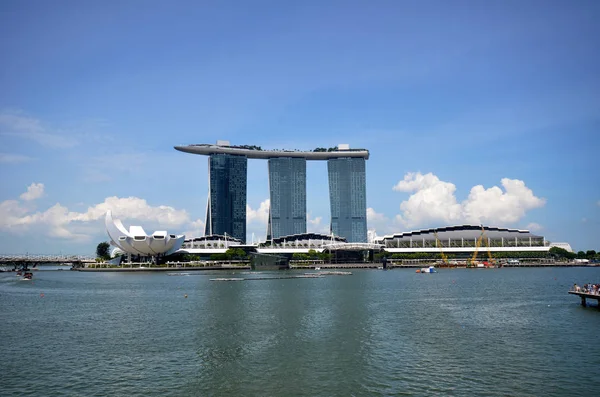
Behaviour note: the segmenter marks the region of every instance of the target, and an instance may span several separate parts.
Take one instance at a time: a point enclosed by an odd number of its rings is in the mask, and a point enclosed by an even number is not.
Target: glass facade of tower
[[[306,233],[306,159],[300,158],[279,157],[268,159],[270,198],[269,219],[267,233],[267,239],[296,234]]]
[[[227,154],[211,154],[209,158],[209,195],[205,231],[205,235],[217,234],[222,235],[226,234],[246,242],[246,207],[247,185],[247,157]]]
[[[336,158],[327,160],[328,164],[328,170],[331,214],[331,231],[334,235],[346,238],[348,242],[367,242],[366,201],[366,181],[365,158]]]

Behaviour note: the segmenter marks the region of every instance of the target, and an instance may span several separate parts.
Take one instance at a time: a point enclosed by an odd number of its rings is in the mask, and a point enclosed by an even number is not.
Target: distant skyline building
[[[268,159],[270,202],[267,232],[267,239],[271,239],[286,236],[306,233],[306,158],[278,157]]]
[[[364,158],[335,158],[328,160],[328,170],[330,199],[331,219],[330,231],[335,235],[346,238],[348,242],[367,243],[366,194],[366,170]]]
[[[205,226],[205,235],[228,235],[245,242],[246,238],[246,208],[247,186],[247,158],[244,156],[224,154],[210,154],[209,159],[209,193]]]

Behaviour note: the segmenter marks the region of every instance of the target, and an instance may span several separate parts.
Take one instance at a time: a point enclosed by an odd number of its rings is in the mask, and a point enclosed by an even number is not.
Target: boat
[[[419,269],[418,268],[416,272],[419,273],[434,273],[438,272],[436,271],[434,266],[430,266],[428,267]]]
[[[33,274],[34,273],[29,272],[25,272],[22,277],[21,280],[25,281],[32,280]]]
[[[315,270],[321,270],[321,268],[319,267],[315,267]]]

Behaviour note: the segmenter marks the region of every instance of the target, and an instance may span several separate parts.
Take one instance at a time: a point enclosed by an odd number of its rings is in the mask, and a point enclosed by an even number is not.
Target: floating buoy
[[[44,293],[40,293],[40,297],[44,298],[42,297],[44,297]]]
[[[185,293],[184,298],[187,298],[189,296],[186,294]]]

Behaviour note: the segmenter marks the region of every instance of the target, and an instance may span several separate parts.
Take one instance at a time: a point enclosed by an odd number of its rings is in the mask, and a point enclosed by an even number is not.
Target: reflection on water
[[[61,272],[36,272],[33,282],[21,282],[11,273],[0,273],[0,353],[4,366],[1,388],[4,395],[173,395],[177,396],[216,395],[463,395],[496,396],[563,395],[579,390],[593,390],[600,386],[596,371],[600,363],[600,349],[596,341],[600,318],[599,309],[580,307],[579,300],[565,293],[571,284],[600,281],[600,268],[554,269],[452,269],[433,274],[417,274],[410,270],[377,271],[373,270],[355,271],[353,276],[333,276],[315,279],[285,279],[232,282],[210,282],[213,277],[235,277],[241,274],[193,273],[194,277],[170,277],[166,274],[137,274]],[[580,367],[584,359],[589,372]]]

